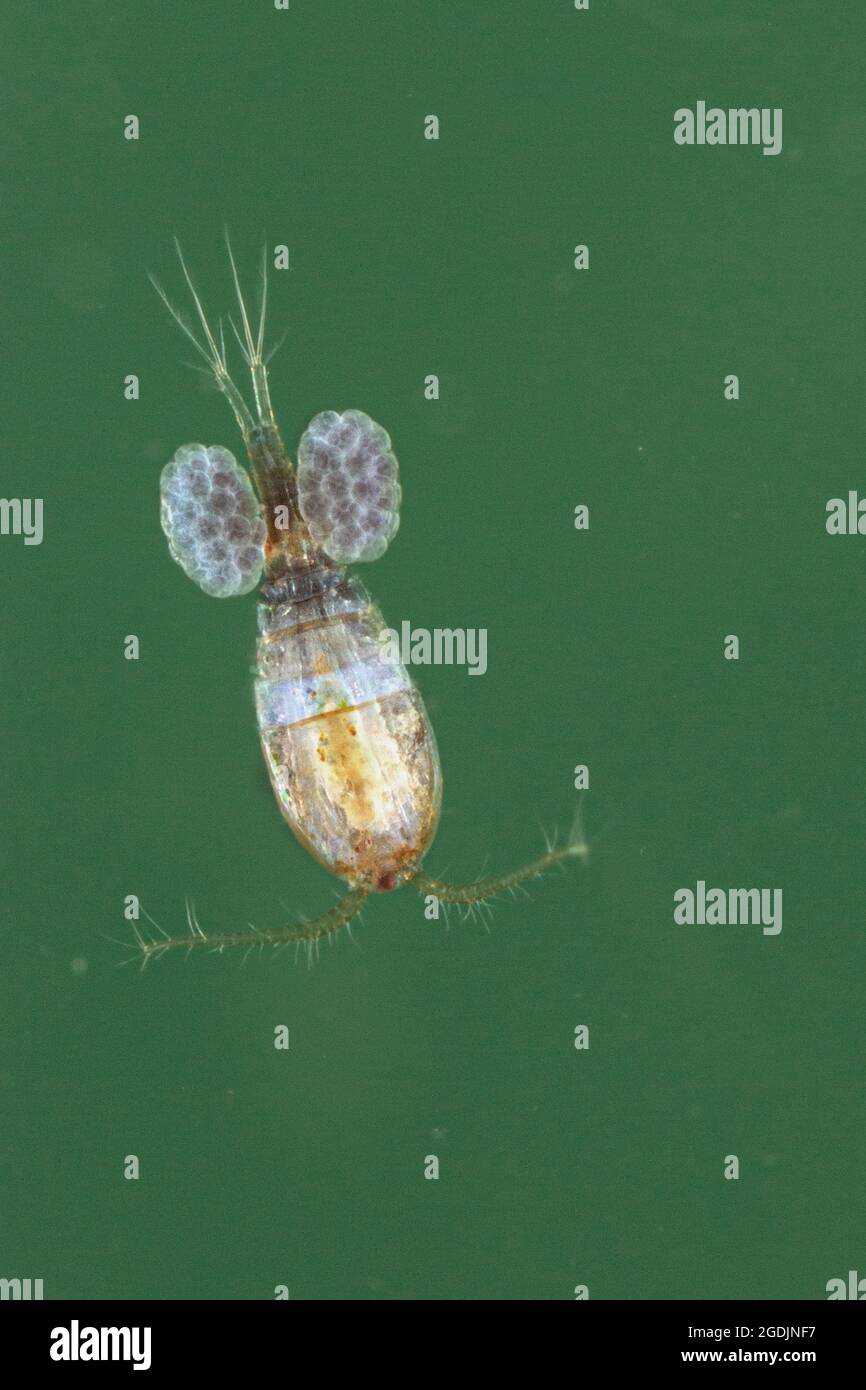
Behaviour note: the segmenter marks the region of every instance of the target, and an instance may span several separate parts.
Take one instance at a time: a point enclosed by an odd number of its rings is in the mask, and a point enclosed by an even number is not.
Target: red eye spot
[[[376,886],[378,891],[386,892],[393,890],[397,887],[397,876],[393,871],[381,875]]]

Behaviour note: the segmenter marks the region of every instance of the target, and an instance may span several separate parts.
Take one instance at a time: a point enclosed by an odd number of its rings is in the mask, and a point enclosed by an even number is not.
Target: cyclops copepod
[[[162,471],[161,520],[172,556],[205,593],[219,598],[246,593],[260,584],[255,699],[260,740],[273,789],[282,813],[298,839],[323,866],[349,884],[349,891],[332,909],[315,919],[270,929],[205,935],[193,920],[191,934],[143,942],[145,958],[175,947],[247,945],[311,941],[349,922],[372,890],[387,891],[407,882],[447,903],[476,904],[539,874],[562,858],[586,853],[580,835],[510,874],[460,886],[431,879],[419,867],[437,827],[443,789],[436,742],[424,705],[405,668],[381,639],[386,624],[361,583],[344,567],[380,557],[398,529],[400,496],[397,463],[388,434],[360,410],[317,414],[301,437],[294,467],[279,435],[270,399],[264,340],[267,294],[266,260],[262,260],[261,309],[254,337],[230,245],[226,237],[241,327],[229,320],[252,378],[252,409],[229,375],[222,323],[214,336],[178,245],[181,268],[193,300],[201,337],[153,281],[168,310],[199,353],[231,405],[246,448],[253,481],[225,447],[184,445]]]

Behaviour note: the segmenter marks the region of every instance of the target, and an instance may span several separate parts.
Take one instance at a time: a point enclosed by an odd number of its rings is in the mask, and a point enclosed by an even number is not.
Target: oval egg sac
[[[398,529],[400,496],[398,465],[387,432],[361,411],[351,410],[341,413],[325,410],[313,419],[299,442],[297,474],[300,510],[316,543],[339,565],[380,558]]]
[[[226,597],[247,593],[258,585],[263,570],[266,529],[259,503],[247,474],[227,448],[192,444],[181,447],[163,470],[160,478],[161,522],[173,558],[204,592],[214,597]]]

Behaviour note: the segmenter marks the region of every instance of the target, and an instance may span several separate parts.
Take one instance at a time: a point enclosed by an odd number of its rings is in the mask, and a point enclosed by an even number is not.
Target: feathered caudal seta
[[[346,564],[379,558],[398,530],[400,497],[397,462],[387,432],[359,410],[316,414],[299,441],[297,472],[282,442],[271,405],[264,341],[267,282],[262,261],[261,314],[254,334],[229,246],[229,257],[241,328],[229,320],[251,375],[252,405],[229,374],[222,324],[213,332],[178,246],[178,254],[200,328],[195,330],[156,284],[158,292],[230,404],[246,447],[253,482],[226,448],[190,444],[179,450],[162,473],[161,518],[173,557],[204,592],[221,598],[250,591],[261,578],[255,700],[262,750],[280,810],[302,844],[349,888],[338,903],[318,917],[269,929],[205,933],[193,919],[189,934],[138,940],[145,960],[172,949],[312,943],[350,923],[372,890],[389,891],[408,881],[423,893],[469,908],[538,876],[554,863],[586,853],[577,837],[508,874],[467,884],[452,884],[425,876],[420,867],[438,824],[442,785],[435,737],[420,695],[406,670],[380,637],[388,629],[362,585],[343,570]]]

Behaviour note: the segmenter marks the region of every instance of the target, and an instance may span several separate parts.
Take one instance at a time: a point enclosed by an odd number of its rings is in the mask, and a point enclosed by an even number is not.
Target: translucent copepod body
[[[431,878],[420,867],[440,818],[442,783],[436,741],[421,698],[389,642],[380,611],[346,565],[379,559],[398,529],[401,496],[397,464],[388,434],[362,411],[322,411],[301,435],[294,464],[283,445],[272,408],[263,346],[268,288],[263,257],[258,331],[253,333],[230,246],[228,251],[242,328],[230,321],[251,377],[252,405],[229,374],[222,321],[213,332],[178,245],[178,253],[199,326],[195,330],[154,280],[155,287],[231,406],[248,454],[250,477],[226,447],[189,444],[180,448],[162,471],[160,517],[172,557],[204,592],[218,599],[246,594],[260,584],[255,701],[263,757],[280,810],[299,841],[320,863],[350,886],[338,903],[315,918],[261,931],[252,928],[206,936],[192,918],[190,934],[139,942],[145,958],[176,947],[310,943],[350,923],[369,894],[411,882],[420,893],[469,908],[540,874],[557,861],[586,851],[580,834],[508,874],[458,885]]]
[[[359,580],[328,566],[290,571],[276,591],[281,597],[260,602],[255,699],[261,743],[273,789],[283,815],[299,840],[320,863],[352,884],[383,890],[393,888],[416,871],[435,833],[441,802],[441,775],[435,738],[422,701],[405,669],[382,642],[383,618]]]
[[[321,864],[353,886],[367,890],[392,890],[416,870],[435,833],[441,802],[441,773],[434,735],[419,693],[383,638],[384,622],[360,581],[347,575],[341,560],[381,554],[397,527],[397,467],[388,435],[362,412],[325,412],[314,418],[299,443],[297,472],[290,462],[275,425],[259,426],[247,435],[247,450],[268,527],[263,557],[266,579],[260,591],[255,696],[259,734],[268,772],[281,812],[299,840]]]

